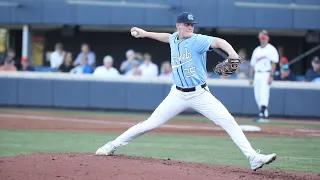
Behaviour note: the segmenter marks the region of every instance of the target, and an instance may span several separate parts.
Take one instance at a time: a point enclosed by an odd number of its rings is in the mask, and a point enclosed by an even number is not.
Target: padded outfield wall
[[[108,78],[98,78],[91,75],[76,75],[57,73],[0,72],[0,106],[14,106],[60,108],[98,109],[115,110],[146,111],[153,111],[168,94],[172,85],[171,80],[164,80],[156,78],[147,78],[137,77],[133,78],[123,77],[107,79]],[[269,111],[270,115],[277,116],[303,117],[320,118],[320,85],[316,84],[300,82],[276,82],[275,80],[271,88]],[[248,85],[248,81],[244,80],[209,79],[207,83],[212,94],[218,98],[234,115],[256,115],[258,109],[254,99],[253,87]]]

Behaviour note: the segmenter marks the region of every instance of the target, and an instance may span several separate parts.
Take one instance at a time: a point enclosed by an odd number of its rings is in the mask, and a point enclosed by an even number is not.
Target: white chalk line
[[[3,118],[13,118],[11,119],[19,118],[36,120],[45,121],[61,121],[68,122],[85,123],[104,124],[111,124],[125,126],[130,126],[134,125],[138,123],[126,122],[110,121],[100,120],[73,118],[52,117],[48,116],[41,116],[27,115],[7,114],[0,114],[0,121],[2,117]],[[211,130],[222,131],[223,129],[219,127],[201,127],[197,126],[177,125],[170,125],[166,124],[159,127],[160,128],[180,129],[200,130]]]

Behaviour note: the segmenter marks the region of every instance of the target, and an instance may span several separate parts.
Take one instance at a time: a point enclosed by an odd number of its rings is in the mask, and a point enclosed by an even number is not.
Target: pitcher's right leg
[[[108,143],[104,146],[98,149],[96,153],[98,155],[112,155],[117,148],[121,146],[127,145],[129,142],[138,137],[160,126],[166,122],[173,117],[177,115],[181,112],[186,109],[187,105],[186,101],[178,96],[177,91],[178,90],[172,89],[167,97],[163,101],[156,109],[148,119],[137,124],[133,126],[126,131],[114,140]]]

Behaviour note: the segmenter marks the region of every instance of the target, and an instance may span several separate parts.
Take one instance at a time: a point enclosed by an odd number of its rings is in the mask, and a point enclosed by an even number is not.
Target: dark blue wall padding
[[[160,103],[164,100],[171,90],[172,84],[139,83],[94,81],[61,80],[39,79],[13,78],[0,77],[0,105],[12,105],[58,107],[87,108],[113,109],[118,110],[133,110],[152,111],[156,109]],[[283,116],[320,117],[320,90],[316,89],[305,89],[271,88],[270,98],[268,107],[270,116],[278,115]],[[258,115],[258,108],[256,104],[252,87],[209,86],[211,93],[226,106],[230,113],[246,115]],[[189,109],[184,112],[196,112],[193,110]]]
[[[14,78],[4,79],[5,78],[0,78],[0,104],[3,105],[14,105],[18,104],[18,79]]]
[[[85,108],[89,107],[89,82],[87,81],[77,81],[63,80],[59,81],[57,80],[53,80],[53,90],[54,90],[53,94],[54,100],[53,105],[55,106],[68,107]]]
[[[271,87],[270,92],[269,103],[268,110],[270,115],[280,115],[284,113],[284,98],[285,98],[283,89],[274,88],[272,89]],[[259,109],[257,104],[255,100],[253,87],[242,87],[243,89],[243,101],[242,99],[243,104],[242,113],[245,114],[254,114],[258,115]]]
[[[255,100],[253,87],[242,87],[243,89],[243,102],[242,113],[247,114],[258,114],[258,112],[259,110]]]
[[[128,83],[127,86],[127,98],[128,96],[127,107],[128,109],[137,110],[153,110],[162,102],[163,98],[163,86],[162,84],[158,84],[138,83]]]
[[[89,106],[93,108],[100,108],[121,109],[125,109],[127,106],[127,94],[128,96],[127,90],[127,86],[129,86],[125,83],[107,82],[90,82],[89,85],[90,89],[89,92]]]
[[[19,105],[23,105],[42,106],[52,106],[53,102],[53,95],[52,97],[53,86],[52,81],[47,79],[36,79],[38,80],[30,79],[20,79],[19,82],[19,93],[18,98],[19,96],[18,103]]]
[[[285,94],[285,90],[283,89],[275,88],[270,90],[270,95],[269,104],[268,108],[269,114],[274,115],[280,115],[284,114],[284,106]]]
[[[209,86],[210,91],[224,106],[228,109],[230,113],[241,113],[242,109],[242,103],[243,95],[242,97],[243,92],[242,88],[236,87],[229,87],[213,86]]]
[[[170,93],[171,89],[173,86],[172,84],[164,84],[163,87],[163,98],[164,98]]]
[[[290,89],[286,89],[285,91],[285,95],[284,106],[285,110],[284,114],[290,116],[297,116],[295,115],[304,116],[313,116],[320,117],[320,91],[318,90],[314,90]]]

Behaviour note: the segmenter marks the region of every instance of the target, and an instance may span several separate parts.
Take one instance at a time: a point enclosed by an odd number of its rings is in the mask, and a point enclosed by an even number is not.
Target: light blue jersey
[[[171,51],[171,56],[172,76],[173,82],[178,86],[186,88],[189,87],[193,87],[204,84],[207,78],[206,61],[206,52],[209,51],[210,46],[214,38],[213,37],[199,34],[195,34],[191,37],[186,39],[178,40],[178,33],[176,32],[171,35],[169,40]]]

